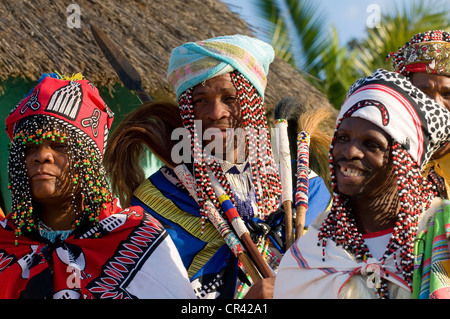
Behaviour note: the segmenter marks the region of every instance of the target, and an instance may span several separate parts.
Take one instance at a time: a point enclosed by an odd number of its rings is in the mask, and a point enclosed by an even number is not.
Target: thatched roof
[[[187,41],[195,41],[221,35],[234,34],[238,33],[252,35],[250,28],[237,14],[230,11],[226,5],[218,0],[75,0],[26,0],[14,1],[0,0],[0,81],[12,77],[21,77],[34,81],[44,72],[59,71],[66,74],[81,72],[97,86],[111,86],[120,81],[96,44],[90,30],[89,23],[96,25],[116,43],[122,47],[124,53],[142,76],[144,88],[155,98],[173,98],[173,93],[166,81],[166,74],[170,53],[173,48]],[[310,107],[319,106],[331,106],[327,99],[317,90],[305,81],[301,75],[285,62],[277,58],[271,66],[269,74],[269,83],[266,93],[266,108],[269,113],[278,100],[285,96],[294,96]],[[67,22],[70,15],[75,12],[68,11],[68,6],[75,2],[80,8],[81,28],[69,28]]]

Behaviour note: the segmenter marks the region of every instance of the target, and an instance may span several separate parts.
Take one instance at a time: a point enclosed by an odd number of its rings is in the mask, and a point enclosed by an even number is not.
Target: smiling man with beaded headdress
[[[151,298],[190,298],[194,296],[186,271],[171,240],[160,223],[146,213],[139,207],[131,207],[123,211],[113,198],[106,179],[102,162],[104,148],[114,115],[101,98],[97,88],[79,74],[69,77],[53,73],[43,75],[34,89],[14,107],[6,120],[6,130],[11,140],[9,163],[9,181],[12,199],[11,212],[0,226],[0,298]]]
[[[335,133],[330,150],[330,166],[332,177],[333,199],[332,208],[317,218],[306,234],[300,238],[284,256],[280,264],[275,285],[274,298],[411,298],[414,266],[414,246],[419,218],[426,208],[430,207],[436,195],[436,186],[421,176],[421,171],[429,161],[434,152],[450,140],[450,128],[446,125],[450,119],[450,112],[444,109],[414,86],[403,75],[379,69],[368,77],[358,80],[350,89],[339,113]]]
[[[269,66],[274,58],[274,52],[271,46],[255,38],[241,35],[234,35],[214,38],[202,41],[185,43],[172,51],[169,64],[168,81],[175,88],[179,109],[166,106],[163,111],[170,114],[162,122],[174,128],[181,127],[188,137],[187,160],[175,163],[169,151],[168,158],[161,158],[166,165],[138,186],[133,195],[126,191],[128,198],[133,204],[142,206],[165,224],[179,250],[198,298],[234,298],[240,290],[237,279],[241,271],[238,261],[212,224],[208,221],[206,207],[209,202],[225,217],[222,198],[228,198],[225,202],[236,208],[241,219],[248,225],[256,219],[263,220],[277,210],[281,191],[279,178],[271,148],[269,134],[263,104]],[[149,112],[136,110],[125,119],[111,137],[105,157],[105,164],[114,189],[117,184],[119,193],[130,187],[123,181],[133,175],[130,167],[119,163],[135,163],[124,158],[133,154],[125,144],[130,140],[137,141],[142,139],[143,132],[154,132],[158,121],[149,119],[147,127],[138,127],[151,112],[152,107],[161,107],[161,103],[141,106],[142,110],[149,106]],[[194,178],[191,184],[194,194],[187,193],[186,180],[174,174],[175,164],[186,168]],[[154,152],[160,158],[172,146],[168,143]],[[230,139],[226,138],[227,131],[242,132],[233,136],[231,148],[227,148]],[[268,252],[268,264],[273,264],[276,270],[277,256]],[[122,154],[128,149],[126,156],[117,161],[115,154]],[[255,240],[263,250],[266,240]],[[162,114],[154,114],[153,119],[162,119]],[[208,132],[212,132],[213,139],[206,138]],[[246,282],[245,276],[240,276],[241,282]],[[227,143],[216,143],[223,138]],[[273,289],[268,289],[270,297]]]

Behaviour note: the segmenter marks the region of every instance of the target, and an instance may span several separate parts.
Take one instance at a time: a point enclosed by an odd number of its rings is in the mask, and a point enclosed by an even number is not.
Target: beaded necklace
[[[233,193],[234,201],[236,204],[236,208],[243,220],[248,221],[255,217],[260,217],[257,215],[256,201],[256,197],[251,180],[251,175],[248,161],[242,164],[234,164],[224,161],[218,160],[221,164],[223,170],[231,187]]]
[[[439,175],[434,169],[435,168],[431,168],[428,174],[428,178],[432,181],[431,182],[435,184],[438,190],[440,197],[448,199],[447,198],[447,194],[445,186],[445,182],[444,178]]]
[[[39,221],[38,225],[39,233],[42,237],[47,239],[51,242],[55,244],[56,240],[63,241],[69,237],[73,231],[72,229],[68,230],[54,230],[48,226],[46,225],[41,221]]]

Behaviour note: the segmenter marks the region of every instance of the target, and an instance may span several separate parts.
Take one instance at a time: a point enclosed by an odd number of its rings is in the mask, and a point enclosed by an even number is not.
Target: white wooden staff
[[[291,160],[287,127],[288,125],[287,120],[283,119],[279,119],[275,121],[278,138],[278,151],[279,157],[280,177],[282,188],[282,203],[285,213],[285,227],[286,249],[288,249],[292,244],[294,239],[293,234],[293,220],[292,207],[293,193]]]

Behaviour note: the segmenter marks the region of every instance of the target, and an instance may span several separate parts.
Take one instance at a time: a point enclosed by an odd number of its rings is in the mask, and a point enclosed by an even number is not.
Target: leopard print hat
[[[345,117],[358,117],[368,120],[381,128],[408,151],[422,170],[435,152],[450,141],[450,112],[442,107],[413,85],[406,77],[401,74],[381,69],[377,69],[372,75],[358,80],[348,90],[346,99],[337,118],[337,126]]]

